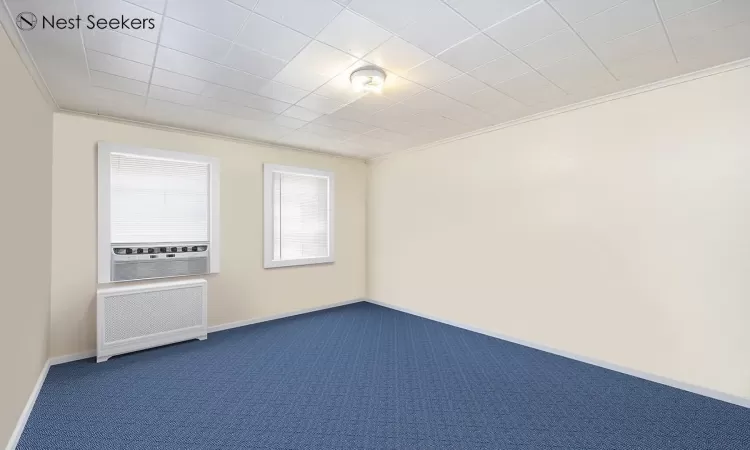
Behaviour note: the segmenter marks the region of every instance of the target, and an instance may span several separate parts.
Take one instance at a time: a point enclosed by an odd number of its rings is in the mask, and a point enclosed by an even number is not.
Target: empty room
[[[233,450],[249,449],[750,450],[750,0],[0,0],[0,127],[3,258],[0,303],[0,447],[9,450]]]

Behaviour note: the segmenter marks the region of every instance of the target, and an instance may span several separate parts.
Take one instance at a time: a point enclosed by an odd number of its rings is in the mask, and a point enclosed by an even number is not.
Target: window
[[[333,248],[333,200],[334,178],[332,173],[310,169],[266,164],[264,168],[264,267],[268,268],[323,263],[330,263],[334,261]]]
[[[218,233],[218,161],[208,157],[151,149],[137,148],[101,142],[98,151],[99,175],[99,283],[163,277],[202,274],[218,271],[219,262]]]

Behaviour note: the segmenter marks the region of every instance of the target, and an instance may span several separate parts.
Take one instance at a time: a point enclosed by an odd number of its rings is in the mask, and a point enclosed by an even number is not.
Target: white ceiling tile
[[[429,54],[409,43],[397,37],[393,37],[382,45],[367,55],[364,59],[369,62],[389,70],[397,74],[403,74],[418,65],[432,58]]]
[[[560,16],[545,2],[540,2],[518,14],[488,29],[486,33],[506,48],[512,50],[519,48],[541,39],[563,29],[567,28],[566,24]]]
[[[656,0],[663,19],[667,20],[679,15],[716,2],[718,0]]]
[[[151,85],[148,94],[149,98],[190,106],[195,105],[199,97],[200,96],[194,94],[164,87]]]
[[[381,95],[375,94],[369,94],[349,104],[347,107],[355,109],[366,115],[370,115],[383,110],[393,105],[394,102]]]
[[[318,150],[340,141],[334,139],[326,138],[312,133],[296,130],[278,141],[279,143],[295,147]]]
[[[295,118],[301,120],[307,121],[311,121],[321,116],[321,114],[298,106],[293,106],[283,112],[284,116]]]
[[[641,54],[653,51],[657,48],[664,48],[669,52],[669,43],[663,28],[660,24],[656,24],[649,27],[607,42],[600,42],[592,43],[591,47],[594,51],[604,62],[631,58]]]
[[[488,113],[495,113],[512,110],[521,110],[524,106],[519,102],[492,88],[488,88],[476,92],[462,99],[463,102],[473,107]]]
[[[85,29],[81,30],[86,48],[137,62],[150,65],[153,63],[156,51],[156,44],[121,33],[109,30],[92,30]]]
[[[746,0],[722,0],[682,15],[673,18],[665,23],[668,33],[673,41],[683,40],[704,34],[750,20],[750,1]]]
[[[631,58],[607,62],[608,67],[617,78],[634,86],[677,75],[680,69],[673,57],[669,48],[662,47],[650,52],[644,53]]]
[[[360,58],[364,56],[390,38],[392,34],[379,26],[347,10],[343,10],[315,39]]]
[[[368,123],[370,118],[373,115],[368,111],[364,111],[360,109],[356,108],[352,106],[346,106],[328,115],[336,119],[340,119],[364,123]]]
[[[314,122],[315,123],[334,128],[345,131],[348,131],[354,133],[364,133],[374,128],[372,125],[365,124],[358,122],[331,117],[327,114],[316,119]]]
[[[309,91],[313,91],[344,71],[355,62],[355,58],[325,44],[313,41],[304,49],[276,76],[274,80]]]
[[[290,104],[285,103],[227,87],[213,84],[209,84],[202,93],[202,95],[224,101],[237,104],[262,111],[278,114],[289,108]]]
[[[291,129],[298,129],[306,125],[309,122],[281,115],[277,115],[272,121],[274,123],[285,127]]]
[[[750,21],[745,21],[738,24],[700,35],[690,39],[673,41],[675,51],[680,62],[680,66],[684,68],[685,72],[693,71],[702,68],[750,57]]]
[[[280,72],[285,65],[285,62],[262,53],[237,45],[233,45],[224,59],[224,65],[265,78],[270,79]]]
[[[103,88],[99,88],[93,87],[91,91],[97,103],[97,113],[103,115],[126,118],[134,120],[142,120],[144,110],[146,103],[146,98],[142,96],[132,94]]]
[[[329,127],[315,123],[309,123],[300,129],[302,131],[312,133],[324,137],[339,140],[351,139],[357,136],[358,134]]]
[[[189,24],[214,34],[230,40],[236,36],[249,13],[247,10],[235,4],[225,0],[213,0],[209,2],[204,0],[180,0],[168,2],[166,12],[167,16]]]
[[[157,68],[155,68],[152,75],[151,84],[166,87],[196,94],[200,94],[205,88],[207,83],[205,81]]]
[[[432,110],[444,110],[448,109],[456,104],[456,101],[444,95],[434,91],[426,90],[401,102],[406,106],[413,109]]]
[[[196,99],[195,106],[201,108],[223,114],[234,116],[246,119],[266,121],[272,121],[277,115],[275,114],[243,106],[235,103],[222,101],[213,97],[201,96]]]
[[[306,97],[299,101],[297,105],[320,114],[329,114],[344,106],[344,102],[312,93]]]
[[[547,37],[519,49],[514,52],[518,57],[530,65],[535,68],[546,66],[574,54],[588,50],[586,46],[576,34],[568,28],[566,28]]]
[[[425,90],[423,86],[419,85],[392,73],[387,73],[387,75],[383,89],[382,96],[386,97],[391,100],[397,102],[401,101]]]
[[[269,81],[257,91],[260,95],[287,103],[295,103],[307,95],[310,92],[308,91],[274,81]]]
[[[410,80],[429,88],[436,86],[461,74],[462,72],[436,58],[432,58],[405,73],[404,76]]]
[[[441,112],[442,116],[452,120],[459,125],[452,125],[456,132],[465,132],[470,130],[488,126],[493,123],[492,117],[488,114],[463,103],[458,103]]]
[[[144,82],[148,82],[151,75],[151,66],[142,64],[90,50],[87,53],[87,58],[89,69],[121,76]]]
[[[155,67],[162,68],[174,72],[206,80],[210,80],[216,69],[216,65],[210,62],[187,54],[163,47],[159,47],[155,62]]]
[[[477,32],[476,28],[445,4],[436,4],[434,8],[427,9],[413,22],[398,32],[402,38],[433,55],[437,55],[448,48],[468,38]]]
[[[258,0],[228,0],[230,1],[250,11],[251,11],[255,8],[258,3]]]
[[[255,8],[255,12],[294,29],[312,37],[318,34],[325,26],[329,24],[342,9],[341,5],[339,5],[331,0],[260,0]]]
[[[160,45],[192,55],[216,62],[220,62],[227,53],[231,45],[231,41],[206,32],[190,25],[185,24],[169,18],[165,18],[160,41]]]
[[[464,71],[468,72],[484,64],[508,54],[509,52],[484,34],[477,34],[440,54],[438,57],[452,66]]]
[[[408,143],[409,139],[407,135],[386,130],[379,128],[377,128],[366,133],[365,132],[365,136],[373,138],[392,143]]]
[[[76,0],[77,11],[81,18],[86,21],[88,27],[88,16],[91,15],[99,19],[106,18],[119,18],[123,17],[128,18],[151,19],[155,27],[150,28],[150,21],[140,27],[129,26],[128,28],[122,27],[118,27],[118,32],[154,43],[157,42],[160,30],[162,16],[159,14],[136,5],[118,0]]]
[[[271,56],[287,61],[291,59],[310,42],[310,38],[292,29],[274,22],[269,19],[251,12],[245,25],[236,38],[236,42],[242,45],[259,51]]]
[[[548,0],[551,6],[557,10],[569,23],[576,23],[584,20],[589,17],[622,3],[627,0]]]
[[[629,0],[593,16],[573,26],[583,39],[590,43],[605,42],[650,26],[659,22],[657,11],[653,0]]]
[[[531,71],[532,70],[529,66],[513,55],[509,55],[502,58],[495,60],[472,71],[470,75],[491,86],[496,86],[503,82]]]
[[[258,91],[269,83],[267,79],[219,65],[214,65],[207,80],[214,83],[253,93],[258,93]]]
[[[526,105],[531,106],[539,104],[557,103],[565,100],[567,96],[563,91],[535,72],[530,72],[503,83],[498,86],[499,90],[512,98],[521,102]]]
[[[295,67],[290,64],[280,71],[273,79],[277,82],[293,86],[294,87],[308,92],[316,90],[330,79],[325,76],[304,68]]]
[[[607,83],[612,83],[616,81],[595,56],[587,50],[564,59],[546,67],[539,69],[540,73],[562,89],[569,93],[577,93]]]
[[[128,78],[118,76],[107,73],[92,70],[90,75],[91,77],[91,82],[93,86],[105,88],[143,96],[146,95],[148,84],[143,82]]]
[[[381,26],[393,32],[398,32],[419,18],[426,11],[428,11],[439,6],[439,0],[380,0],[376,1],[368,0],[352,0],[349,6],[350,9],[366,17]]]
[[[150,10],[159,14],[163,14],[166,3],[166,0],[126,0],[129,2],[137,5],[143,8]]]
[[[465,17],[481,29],[485,29],[499,22],[507,19],[529,7],[539,0],[460,0],[450,3],[454,8]]]
[[[471,96],[474,93],[488,88],[488,86],[472,77],[466,74],[461,75],[435,87],[434,90],[460,101]]]

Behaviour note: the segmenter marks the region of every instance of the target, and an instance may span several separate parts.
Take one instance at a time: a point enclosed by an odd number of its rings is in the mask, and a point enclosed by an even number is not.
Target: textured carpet
[[[750,449],[750,410],[367,303],[357,304],[212,334],[203,342],[194,341],[118,357],[100,365],[88,360],[52,366],[17,449],[312,449],[658,449]]]

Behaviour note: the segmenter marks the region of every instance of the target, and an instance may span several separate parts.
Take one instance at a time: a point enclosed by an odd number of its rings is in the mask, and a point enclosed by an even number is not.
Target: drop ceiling
[[[426,144],[534,114],[693,71],[750,56],[750,0],[231,0],[4,0],[12,19],[25,10],[41,16],[74,17],[120,17],[154,18],[154,30],[53,30],[40,28],[18,32],[47,88],[60,109],[153,123],[240,138],[367,158]],[[356,93],[351,88],[348,75],[356,68],[373,64],[384,68],[388,75],[382,95]]]

